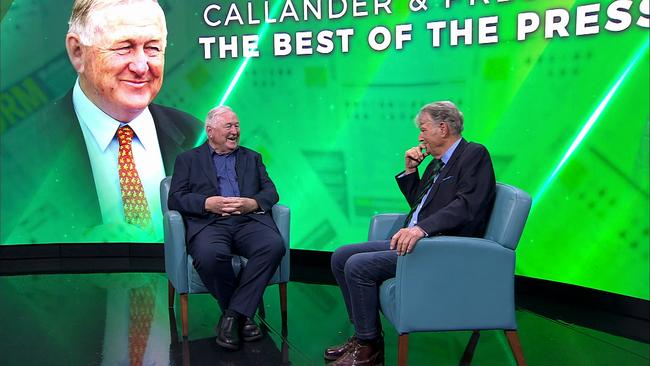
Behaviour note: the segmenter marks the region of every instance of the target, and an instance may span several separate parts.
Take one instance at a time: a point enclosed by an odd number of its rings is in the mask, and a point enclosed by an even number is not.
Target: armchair
[[[172,177],[167,177],[162,180],[160,188],[164,227],[164,240],[165,270],[168,277],[168,294],[169,308],[174,308],[175,292],[180,294],[182,333],[184,337],[188,337],[188,294],[203,293],[209,292],[201,280],[193,265],[193,259],[187,252],[185,238],[185,228],[182,216],[178,211],[168,210],[167,201]],[[286,252],[277,270],[268,284],[279,284],[282,325],[285,329],[287,321],[287,302],[286,285],[289,280],[289,264],[290,254],[289,243],[290,211],[288,207],[281,205],[275,205],[272,209],[272,216],[286,245]],[[246,265],[247,259],[239,256],[234,256],[232,262],[236,274]]]
[[[412,332],[466,330],[473,331],[461,363],[469,364],[481,330],[503,329],[518,365],[525,365],[517,332],[514,303],[514,279],[515,251],[531,207],[530,195],[515,187],[498,183],[496,189],[496,199],[484,238],[455,237],[443,236],[421,239],[411,253],[398,258],[395,278],[385,281],[380,288],[380,303],[382,311],[400,335],[398,342],[398,366],[407,365],[408,334]],[[406,215],[394,214],[381,214],[372,219],[369,234],[369,241],[389,239],[400,228]]]

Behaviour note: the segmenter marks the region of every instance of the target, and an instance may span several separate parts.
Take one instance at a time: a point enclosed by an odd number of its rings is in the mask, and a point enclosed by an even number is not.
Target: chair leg
[[[188,337],[188,294],[181,294],[180,297],[181,311],[182,333],[183,337]]]
[[[460,363],[461,366],[470,366],[474,353],[477,344],[479,340],[480,334],[478,330],[474,330],[467,344]]]
[[[517,331],[515,330],[504,330],[505,334],[509,343],[511,349],[516,361],[518,366],[525,366],[526,364],[521,347]]]
[[[282,328],[285,329],[287,325],[287,284],[285,283],[280,283],[279,285],[280,301],[281,310]]]
[[[407,365],[408,353],[408,333],[404,334],[399,335],[398,344],[398,363],[397,361],[398,366],[405,366]]]
[[[171,310],[174,306],[175,294],[175,290],[171,282],[172,281],[168,281],[168,306]]]

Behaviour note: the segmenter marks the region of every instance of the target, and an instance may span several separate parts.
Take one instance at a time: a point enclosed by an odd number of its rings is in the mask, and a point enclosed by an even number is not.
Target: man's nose
[[[138,75],[138,76],[142,76],[144,74],[149,70],[148,59],[147,55],[145,54],[143,49],[137,49],[129,65],[129,70]]]

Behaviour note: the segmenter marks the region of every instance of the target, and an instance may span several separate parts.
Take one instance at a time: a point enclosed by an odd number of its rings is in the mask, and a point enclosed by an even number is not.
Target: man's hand
[[[227,204],[230,202],[231,198],[228,197],[216,196],[211,196],[206,199],[205,204],[205,210],[209,212],[221,215],[227,215],[231,214],[234,210],[228,208]]]
[[[211,196],[206,199],[205,206],[206,211],[225,216],[232,215],[240,215],[252,212],[258,209],[259,207],[257,203],[254,199],[243,197],[233,197]]]
[[[259,207],[258,203],[253,199],[245,197],[230,197],[227,206],[228,210],[232,209],[231,214],[247,214],[254,211],[258,209]]]
[[[403,228],[398,231],[392,238],[390,244],[390,250],[396,249],[399,256],[404,255],[411,252],[415,246],[418,240],[419,240],[425,236],[425,232],[417,226],[409,228]]]
[[[415,172],[420,164],[428,154],[426,151],[423,154],[422,149],[424,147],[420,146],[413,147],[409,149],[405,152],[405,173],[408,174]]]

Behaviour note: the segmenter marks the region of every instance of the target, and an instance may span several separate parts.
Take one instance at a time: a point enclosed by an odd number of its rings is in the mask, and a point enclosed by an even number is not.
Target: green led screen
[[[517,252],[517,274],[569,283],[649,300],[648,266],[649,188],[649,1],[508,1],[432,0],[354,1],[350,0],[210,1],[160,1],[166,15],[168,32],[164,84],[155,102],[180,109],[203,120],[208,110],[221,103],[231,106],[241,118],[242,144],[260,152],[280,194],[280,202],[292,208],[292,248],[332,251],[341,244],[364,241],[371,215],[384,212],[405,212],[408,208],[393,179],[403,169],[403,152],[418,142],[413,118],[421,106],[435,100],[453,100],[465,114],[465,137],[489,147],[498,181],[524,188],[533,198],[533,207]],[[58,176],[74,175],[83,158],[62,149],[56,155],[48,153],[70,138],[57,129],[56,117],[42,112],[72,89],[76,76],[65,51],[64,40],[72,1],[2,0],[0,107],[0,128],[2,139],[2,224],[0,238],[2,245],[80,242],[162,242],[162,228],[145,233],[116,223],[85,227],[84,221],[96,214],[84,193],[93,189],[76,180],[62,188]],[[19,148],[28,144],[43,147],[39,153],[26,157]],[[56,201],[66,191],[80,192],[78,201]],[[305,11],[305,3],[322,6],[320,19]],[[259,39],[258,53],[248,51],[245,40]],[[29,124],[37,120],[46,128],[27,134]],[[54,217],[65,218],[73,229],[64,231]],[[86,210],[84,215],[69,214]]]

